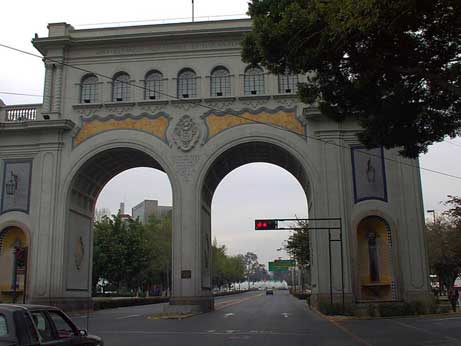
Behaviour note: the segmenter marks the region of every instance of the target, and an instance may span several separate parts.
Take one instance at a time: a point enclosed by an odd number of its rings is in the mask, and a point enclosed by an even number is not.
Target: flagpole
[[[194,0],[192,0],[192,22],[194,22]]]

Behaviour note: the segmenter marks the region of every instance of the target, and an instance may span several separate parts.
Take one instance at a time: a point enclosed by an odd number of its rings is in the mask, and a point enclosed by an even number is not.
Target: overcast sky
[[[234,170],[219,185],[212,204],[213,236],[228,247],[231,254],[253,251],[259,255],[262,264],[282,254],[276,250],[288,236],[287,231],[258,233],[252,230],[254,217],[306,217],[306,199],[300,186],[294,177],[279,167],[260,163],[254,163]],[[124,22],[159,19],[191,18],[191,0],[141,1],[124,2],[84,0],[64,3],[60,0],[43,0],[39,1],[9,1],[2,4],[2,19],[0,23],[0,43],[36,53],[30,42],[35,33],[42,37],[47,35],[47,24],[53,22],[66,22],[80,28],[85,24]],[[126,203],[127,210],[144,199],[158,199],[162,205],[171,205],[171,187],[165,174],[151,169],[139,168],[122,173],[106,185],[98,200],[98,207],[105,207],[116,213],[121,200]],[[0,97],[6,104],[41,103],[41,97],[9,96],[3,92],[42,95],[44,70],[41,60],[0,48]],[[459,138],[434,145],[430,148],[429,153],[421,157],[421,166],[461,177],[461,141]],[[444,208],[440,203],[449,194],[461,196],[461,180],[423,171],[422,178],[425,209],[435,209],[438,213]],[[196,17],[243,15],[247,8],[247,0],[195,0]]]

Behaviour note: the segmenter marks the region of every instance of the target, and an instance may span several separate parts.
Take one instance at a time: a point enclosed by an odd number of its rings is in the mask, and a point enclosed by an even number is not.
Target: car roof
[[[60,309],[52,306],[39,305],[29,304],[0,304],[0,311],[3,310],[11,311],[26,310],[30,311],[37,310],[56,310],[60,311]]]

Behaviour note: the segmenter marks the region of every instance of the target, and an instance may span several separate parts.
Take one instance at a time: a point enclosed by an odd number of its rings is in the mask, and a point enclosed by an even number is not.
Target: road
[[[162,311],[163,304],[105,310],[90,314],[89,318],[82,316],[73,318],[84,329],[87,325],[90,333],[102,336],[108,346],[146,346],[158,345],[167,346],[171,345],[204,346],[212,345],[239,346],[249,345],[254,346],[294,346],[298,345],[329,346],[382,346],[386,345],[425,346],[431,345],[444,346],[461,346],[461,316],[420,318],[407,318],[380,320],[352,320],[332,322],[311,311],[304,302],[294,298],[285,291],[276,291],[274,296],[267,296],[261,292],[252,292],[239,295],[216,298],[216,311],[180,320],[155,320],[148,317]]]

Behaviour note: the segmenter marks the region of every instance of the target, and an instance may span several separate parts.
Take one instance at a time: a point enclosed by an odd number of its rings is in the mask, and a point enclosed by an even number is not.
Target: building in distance
[[[164,217],[172,214],[172,206],[162,206],[158,205],[158,200],[145,200],[132,208],[132,217],[135,221],[137,219],[143,224],[147,224],[151,216],[158,218]]]

